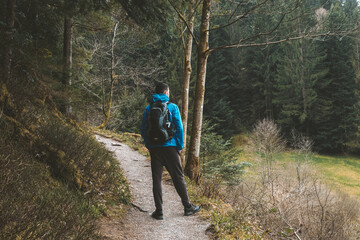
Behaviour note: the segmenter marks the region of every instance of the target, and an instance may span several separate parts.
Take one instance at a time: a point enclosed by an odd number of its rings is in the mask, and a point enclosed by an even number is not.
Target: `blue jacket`
[[[168,109],[170,113],[170,120],[173,126],[174,126],[175,132],[174,137],[169,140],[163,144],[161,145],[152,145],[148,142],[146,134],[146,130],[148,114],[150,109],[150,105],[149,105],[145,108],[144,115],[141,128],[141,134],[144,140],[145,144],[145,146],[149,149],[157,147],[160,147],[175,146],[179,151],[182,150],[184,142],[184,136],[183,127],[182,123],[179,109],[177,105],[173,103],[169,103],[168,105]],[[163,102],[167,102],[169,101],[169,97],[167,95],[163,94],[154,94],[152,100],[154,102],[160,101]]]

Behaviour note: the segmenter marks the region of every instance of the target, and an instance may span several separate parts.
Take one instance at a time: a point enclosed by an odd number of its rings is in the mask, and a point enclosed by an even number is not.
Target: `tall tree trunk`
[[[4,38],[3,55],[3,59],[1,69],[2,74],[1,79],[6,84],[9,80],[11,72],[11,61],[12,49],[11,47],[13,38],[13,34],[15,19],[15,12],[16,0],[8,0],[6,4],[6,13],[5,22],[6,24],[4,32],[3,30]]]
[[[103,110],[105,115],[103,123],[97,128],[104,129],[107,124],[110,118],[111,113],[111,109],[113,96],[113,92],[114,84],[116,79],[115,72],[115,59],[114,50],[116,42],[115,43],[117,32],[117,30],[119,22],[117,22],[114,27],[112,42],[111,47],[111,70],[110,83],[110,87],[109,98],[107,104],[107,109],[105,112],[105,106],[103,106]]]
[[[299,86],[301,87],[301,91],[303,104],[303,111],[301,115],[305,115],[305,119],[302,119],[303,116],[300,116],[302,120],[305,127],[305,132],[306,136],[309,136],[310,132],[309,120],[308,111],[308,105],[307,86],[306,81],[310,81],[306,78],[305,73],[306,69],[305,64],[305,43],[303,39],[299,39],[299,48],[300,54],[299,58],[300,64],[300,77]],[[298,32],[299,36],[302,36],[301,23],[300,19],[298,19]]]
[[[194,18],[195,18],[194,13],[194,1],[192,0],[189,6],[189,14],[188,23],[189,27],[187,37],[185,49],[184,66],[183,88],[182,97],[182,120],[184,132],[184,147],[181,153],[181,158],[183,166],[185,163],[186,146],[187,130],[188,117],[189,99],[189,93],[190,79],[192,71],[191,62],[192,49],[193,39],[191,32],[193,32]]]
[[[0,67],[0,83],[1,87],[0,92],[0,119],[3,112],[7,102],[9,101],[9,94],[7,88],[7,83],[9,82],[11,74],[12,45],[13,39],[13,35],[15,19],[15,14],[16,0],[8,0],[4,11],[5,15],[5,19],[0,19],[5,21],[6,25],[2,32],[5,35],[0,35],[4,41],[4,46],[2,46],[2,62],[0,61],[1,66]]]
[[[360,40],[356,39],[356,73],[358,77],[360,74],[360,52],[359,41]]]
[[[72,35],[73,31],[72,30],[73,23],[72,22],[72,17],[66,16],[64,22],[64,26],[63,57],[63,76],[62,83],[64,84],[66,91],[64,91],[68,94],[69,94],[71,83],[72,58]],[[66,114],[70,114],[72,111],[71,102],[71,98],[67,97],[65,105],[63,109],[62,108],[62,112]]]
[[[306,87],[307,87],[306,83],[305,72],[305,67],[304,50],[304,46],[302,38],[299,42],[300,47],[299,48],[300,52],[300,56],[299,58],[301,70],[300,71],[300,84],[303,104],[303,110],[301,115],[305,115],[305,119],[302,119],[303,123],[305,127],[305,132],[308,137],[310,132],[309,132],[308,117],[309,119],[308,112],[308,103],[307,91]]]
[[[185,174],[192,180],[199,181],[200,174],[199,169],[200,146],[203,111],[203,107],[205,91],[206,69],[209,52],[209,34],[210,12],[211,0],[204,0],[203,3],[202,15],[201,19],[200,40],[198,50],[197,73],[196,87],[195,91],[194,108],[194,113],[191,132],[191,136],[188,157],[187,162],[185,168]]]

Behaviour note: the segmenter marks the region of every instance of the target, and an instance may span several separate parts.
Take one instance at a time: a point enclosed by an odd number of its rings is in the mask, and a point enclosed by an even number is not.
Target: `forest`
[[[171,91],[170,101],[179,105],[187,143],[181,154],[186,176],[208,197],[222,198],[227,203],[231,197],[224,192],[253,195],[259,202],[233,201],[234,213],[227,216],[232,221],[249,224],[255,216],[272,216],[259,221],[264,231],[260,234],[250,226],[241,232],[251,239],[262,239],[268,230],[273,239],[279,239],[277,233],[290,239],[350,239],[360,232],[356,224],[360,214],[351,211],[357,203],[352,199],[335,194],[330,209],[321,199],[331,194],[321,184],[302,175],[307,168],[299,159],[307,159],[314,154],[325,154],[329,156],[358,156],[360,152],[359,116],[360,52],[360,11],[358,0],[181,0],[1,0],[0,7],[1,50],[0,83],[0,154],[1,160],[0,239],[46,239],[47,229],[54,229],[47,239],[95,239],[93,222],[106,208],[104,202],[129,205],[130,193],[122,174],[117,173],[118,165],[91,137],[91,129],[108,130],[117,133],[139,134],[144,110],[149,103],[157,81],[169,84]],[[21,213],[30,216],[38,207],[39,202],[48,206],[50,214],[57,213],[51,206],[79,206],[73,225],[80,225],[82,229],[54,227],[46,214],[37,219],[48,224],[39,230],[36,225],[18,224]],[[296,189],[286,189],[291,197],[281,199],[280,192],[273,189],[275,185],[286,186],[285,182],[276,182],[281,178],[285,181],[290,173],[285,173],[272,163],[288,149],[293,150]],[[261,184],[248,183],[247,188],[239,185],[247,168],[253,176],[257,170],[250,169],[254,163],[247,159],[245,144],[254,149],[260,172]],[[296,199],[303,205],[313,201],[313,212],[300,220],[289,210],[280,211],[282,203]],[[214,227],[219,239],[237,239],[231,230],[221,227]],[[21,183],[26,194],[13,192],[14,185]],[[28,199],[39,199],[26,209],[20,208]],[[251,217],[238,213],[245,206],[252,213]],[[311,226],[317,217],[320,213],[319,228]],[[8,208],[16,208],[20,214],[15,216]],[[312,199],[298,197],[299,191]],[[279,215],[266,211],[277,208]],[[36,188],[36,197],[28,190]],[[38,178],[26,182],[39,172]],[[42,190],[41,184],[46,185],[48,190]],[[12,203],[11,198],[17,198],[18,202]],[[341,212],[343,218],[334,218]],[[340,202],[347,205],[340,209]],[[254,206],[267,206],[259,209]]]

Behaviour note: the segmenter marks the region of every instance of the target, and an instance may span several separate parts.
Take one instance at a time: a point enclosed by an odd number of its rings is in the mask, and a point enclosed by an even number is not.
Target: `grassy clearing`
[[[359,236],[359,215],[358,208],[360,171],[359,158],[344,156],[329,156],[309,153],[301,148],[295,151],[283,151],[276,153],[277,145],[272,145],[275,140],[269,136],[271,132],[270,128],[260,132],[265,133],[261,142],[248,141],[246,136],[238,136],[233,139],[233,148],[241,148],[245,150],[239,153],[239,162],[247,161],[252,163],[253,167],[248,168],[248,172],[239,185],[226,190],[224,195],[227,203],[230,203],[235,212],[239,212],[238,218],[230,218],[230,226],[236,226],[241,222],[246,224],[246,219],[251,219],[258,222],[257,237],[264,238],[294,237],[298,234],[301,238],[318,239],[354,239],[355,236]],[[241,236],[241,231],[235,228],[229,231],[232,236]],[[273,148],[260,148],[267,145]],[[356,197],[350,199],[348,195]]]
[[[310,162],[318,171],[323,179],[328,185],[340,190],[350,195],[355,197],[360,200],[360,158],[348,156],[332,156],[326,155],[314,154],[311,159]],[[278,159],[283,162],[296,161],[297,157],[298,157],[296,153],[292,152],[286,152],[278,155]]]
[[[356,196],[360,201],[360,158],[344,156],[334,156],[318,155],[314,155],[312,162],[319,168],[325,179],[327,183],[347,193],[352,196]]]
[[[313,154],[310,162],[321,175],[320,177],[325,181],[328,185],[340,190],[350,195],[355,197],[360,200],[360,158],[352,156],[333,156],[327,155]],[[303,157],[298,155],[294,152],[288,151],[276,155],[275,159],[283,164],[290,162],[294,162]],[[233,138],[233,147],[242,147],[248,143],[246,136],[239,135]],[[249,162],[254,163],[253,156],[246,151],[241,152],[240,161],[245,161]],[[252,174],[251,169],[249,169],[249,174]]]

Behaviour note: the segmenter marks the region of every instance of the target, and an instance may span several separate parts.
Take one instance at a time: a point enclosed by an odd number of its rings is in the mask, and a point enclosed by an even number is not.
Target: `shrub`
[[[201,153],[200,151],[203,179],[203,192],[205,196],[217,198],[221,196],[221,185],[232,185],[238,183],[245,172],[245,168],[252,164],[245,162],[240,162],[239,155],[242,150],[238,148],[234,148],[230,149],[231,140],[225,140],[219,135],[214,132],[213,126],[210,126],[210,122],[204,122],[204,128],[205,130],[202,135],[201,143]]]
[[[294,168],[281,169],[282,174],[278,176],[274,182],[275,188],[257,183],[256,179],[252,182],[248,180],[241,183],[231,195],[232,203],[235,209],[248,209],[243,218],[250,215],[253,221],[258,221],[263,230],[263,233],[276,239],[281,238],[316,239],[353,239],[359,232],[358,220],[359,214],[358,208],[359,204],[354,200],[345,195],[334,192],[327,187],[314,177],[307,178],[300,191],[298,187]]]
[[[255,125],[252,135],[250,138],[250,144],[252,151],[255,155],[255,159],[262,165],[262,180],[263,184],[272,182],[272,167],[274,160],[274,154],[279,152],[283,150],[285,146],[285,142],[281,136],[280,131],[274,121],[267,119],[263,119],[262,121],[258,121]]]
[[[241,181],[241,176],[246,172],[244,168],[251,166],[251,164],[247,162],[239,162],[239,155],[242,150],[237,148],[232,149],[228,150],[221,153],[208,159],[208,162],[204,163],[206,171],[204,173],[207,178],[218,178],[222,180],[220,181],[229,185],[233,185]]]
[[[224,198],[233,205],[234,210],[242,214],[238,219],[251,219],[250,222],[258,222],[263,235],[276,239],[284,238],[297,239],[354,239],[359,233],[359,203],[355,200],[342,193],[333,191],[322,182],[317,172],[308,162],[312,155],[311,150],[311,141],[306,137],[294,135],[293,147],[296,154],[296,162],[277,164],[272,154],[283,148],[283,143],[274,124],[261,121],[254,130],[252,140],[253,145],[252,150],[256,158],[261,160],[259,165],[254,167],[255,173],[258,167],[260,174],[253,174],[237,185],[226,191]],[[263,164],[267,165],[271,163],[271,168],[267,166],[265,174]],[[265,176],[270,181],[263,181]],[[247,211],[239,211],[245,209]]]
[[[64,125],[52,120],[43,125],[39,132],[45,141],[51,143],[53,148],[64,153],[62,160],[56,163],[47,161],[52,168],[53,173],[61,179],[71,183],[77,184],[80,189],[87,193],[86,197],[96,198],[100,200],[105,198],[114,202],[128,203],[130,198],[129,191],[121,172],[118,163],[105,148],[98,143],[95,138],[88,133],[84,132],[80,133],[77,129]],[[68,179],[63,177],[68,175]]]
[[[254,136],[251,137],[252,147],[245,149],[251,151],[257,164],[252,166],[251,173],[239,181],[229,185],[224,185],[229,174],[220,174],[224,162],[221,158],[211,159],[207,158],[207,176],[200,187],[203,195],[209,198],[225,202],[229,204],[227,209],[216,206],[211,211],[211,217],[213,224],[213,229],[219,238],[224,239],[337,239],[355,239],[360,235],[359,220],[359,202],[342,193],[334,191],[325,185],[318,176],[320,175],[308,161],[312,156],[311,147],[311,141],[307,138],[299,135],[294,137],[293,146],[296,153],[296,161],[291,161],[287,163],[276,161],[276,153],[283,149],[285,145],[274,123],[263,121],[257,124],[254,130]],[[225,160],[238,157],[239,152],[226,150],[222,153]]]
[[[0,174],[0,239],[97,239],[100,237],[95,233],[96,226],[95,221],[97,213],[96,208],[88,201],[83,198],[83,193],[75,190],[70,190],[64,185],[52,178],[49,169],[47,165],[38,161],[30,154],[22,150],[21,143],[18,145],[8,141],[0,143],[0,165],[2,166]]]
[[[101,239],[96,232],[96,221],[100,213],[106,209],[106,203],[130,203],[130,192],[116,160],[112,157],[110,153],[89,134],[48,115],[42,111],[38,111],[34,116],[41,116],[40,124],[35,125],[30,113],[24,114],[23,122],[29,125],[35,141],[31,141],[26,137],[21,135],[18,127],[11,122],[0,118],[0,130],[2,134],[0,141],[0,239]]]
[[[140,129],[144,111],[145,107],[148,105],[146,96],[141,92],[138,89],[133,92],[121,95],[119,102],[115,105],[113,115],[110,121],[109,128],[118,131],[137,133],[140,133]]]

